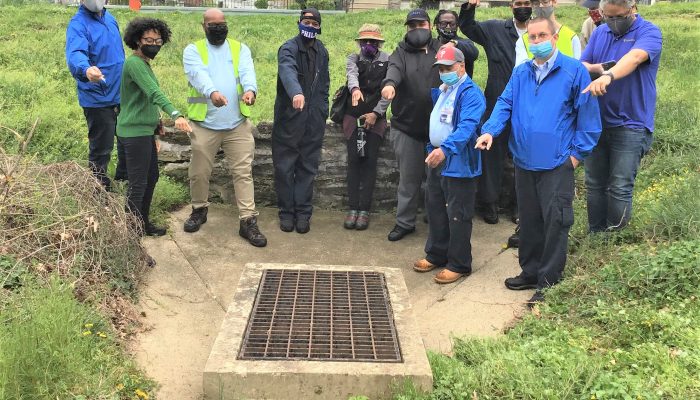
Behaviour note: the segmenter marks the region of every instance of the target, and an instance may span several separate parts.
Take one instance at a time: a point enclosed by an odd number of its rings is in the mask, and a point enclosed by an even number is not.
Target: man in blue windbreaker
[[[518,276],[504,280],[506,287],[512,290],[537,289],[528,305],[544,300],[542,289],[560,282],[566,261],[569,230],[573,223],[574,170],[585,157],[590,154],[601,133],[601,124],[597,99],[583,91],[590,83],[589,72],[579,61],[559,53],[556,47],[558,37],[555,26],[551,20],[539,17],[530,21],[528,28],[530,49],[535,59],[516,67],[490,118],[482,128],[483,135],[478,138],[476,148],[489,150],[494,136],[500,134],[510,118],[512,129],[509,146],[514,158],[517,197],[521,222],[519,260],[522,271]]]
[[[456,46],[444,45],[437,52],[435,65],[439,68],[440,79],[443,83],[440,88],[432,90],[434,105],[430,116],[429,140],[425,162],[428,168],[426,187],[426,206],[429,224],[429,234],[425,247],[426,257],[413,263],[416,272],[426,272],[438,267],[443,269],[435,275],[434,282],[441,284],[451,283],[471,273],[472,262],[471,245],[472,222],[477,186],[477,178],[481,173],[481,154],[475,147],[479,123],[486,106],[485,98],[480,89],[467,74],[464,54]]]
[[[68,67],[77,84],[78,100],[84,112],[88,127],[89,151],[89,165],[94,175],[106,189],[110,189],[111,183],[105,172],[110,160],[113,147],[120,101],[119,91],[123,64],[125,57],[118,25],[115,19],[105,8],[106,0],[83,0],[76,14],[71,20],[67,28],[65,53]],[[117,167],[117,177],[119,178],[121,168]]]

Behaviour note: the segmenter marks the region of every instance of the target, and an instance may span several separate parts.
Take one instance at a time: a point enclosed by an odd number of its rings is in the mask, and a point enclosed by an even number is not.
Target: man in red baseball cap
[[[438,50],[435,64],[438,68],[442,85],[431,93],[434,103],[429,122],[429,140],[425,162],[427,166],[426,203],[429,225],[429,235],[425,246],[426,258],[414,262],[414,271],[425,272],[444,267],[434,278],[435,282],[442,284],[451,283],[471,273],[472,258],[470,242],[478,175],[481,175],[481,153],[475,148],[479,123],[486,107],[485,98],[480,88],[471,80],[466,72],[464,54],[454,46],[445,45]]]

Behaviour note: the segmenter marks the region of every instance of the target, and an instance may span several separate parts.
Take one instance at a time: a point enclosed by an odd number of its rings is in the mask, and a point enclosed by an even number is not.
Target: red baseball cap
[[[449,46],[443,45],[438,51],[436,55],[436,61],[433,65],[446,65],[450,66],[456,63],[465,61],[464,55],[461,50],[452,45]]]

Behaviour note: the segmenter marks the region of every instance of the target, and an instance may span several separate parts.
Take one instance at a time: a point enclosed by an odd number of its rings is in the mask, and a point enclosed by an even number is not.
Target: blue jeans
[[[585,161],[589,231],[594,232],[622,229],[628,224],[632,214],[632,199],[634,183],[641,159],[649,150],[653,140],[653,134],[645,129],[635,129],[623,127],[604,128],[596,147]]]

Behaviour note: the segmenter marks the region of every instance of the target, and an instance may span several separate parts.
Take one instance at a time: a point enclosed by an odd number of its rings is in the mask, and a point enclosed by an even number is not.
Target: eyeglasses
[[[444,21],[440,21],[437,25],[438,27],[443,29],[446,28],[455,28],[457,27],[457,23],[454,21],[450,22]]]
[[[221,23],[210,23],[206,24],[207,28],[225,28],[227,27],[227,23],[225,22]]]
[[[156,39],[149,37],[142,37],[144,38],[140,39],[148,45],[163,45],[164,41],[160,38]]]

